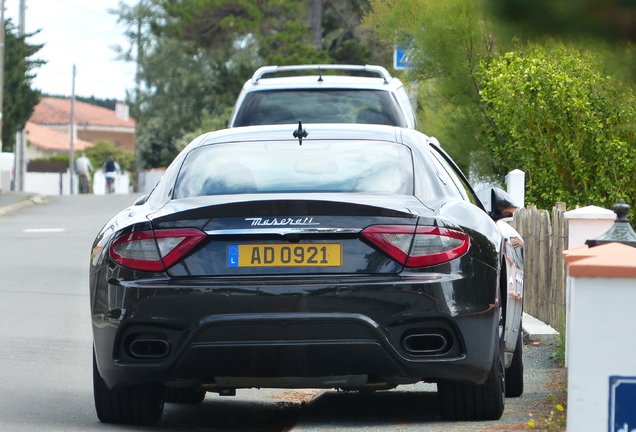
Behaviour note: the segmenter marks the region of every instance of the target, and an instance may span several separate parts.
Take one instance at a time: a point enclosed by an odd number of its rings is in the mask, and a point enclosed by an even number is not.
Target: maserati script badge
[[[305,217],[303,218],[273,218],[269,219],[261,218],[246,218],[245,221],[251,222],[251,226],[300,226],[321,225],[317,222],[313,222],[313,217]]]

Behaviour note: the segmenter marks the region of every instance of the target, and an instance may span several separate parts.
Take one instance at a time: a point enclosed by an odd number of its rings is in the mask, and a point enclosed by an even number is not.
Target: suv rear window
[[[185,198],[193,196],[251,193],[302,192],[329,192],[393,194],[413,194],[413,174],[411,153],[407,147],[396,143],[376,141],[341,141],[337,142],[321,141],[303,142],[301,147],[297,141],[279,142],[252,142],[208,145],[193,150],[186,158],[177,179],[173,198]]]
[[[305,123],[348,123],[381,124],[406,127],[406,122],[397,107],[397,103],[390,92],[375,90],[332,89],[317,89],[315,90],[277,90],[255,91],[247,94],[237,115],[234,126],[268,125],[275,124],[288,124],[295,123],[301,120]]]

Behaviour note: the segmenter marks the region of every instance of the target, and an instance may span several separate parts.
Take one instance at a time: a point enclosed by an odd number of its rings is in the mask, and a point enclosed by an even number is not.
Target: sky
[[[112,47],[118,45],[127,46],[127,41],[124,36],[125,27],[117,23],[117,16],[108,13],[108,9],[116,9],[120,1],[128,4],[136,4],[136,0],[26,0],[25,29],[27,34],[40,30],[39,33],[26,40],[31,45],[44,45],[33,58],[44,60],[48,63],[35,69],[36,76],[31,86],[47,94],[71,96],[73,81],[73,65],[76,65],[75,88],[75,96],[125,100],[126,91],[134,88],[135,64],[117,60],[117,55]],[[10,18],[17,30],[20,0],[5,0],[5,19]]]

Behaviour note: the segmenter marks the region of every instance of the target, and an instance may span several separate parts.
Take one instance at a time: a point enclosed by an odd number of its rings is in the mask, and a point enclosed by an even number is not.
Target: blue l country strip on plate
[[[282,244],[233,244],[227,246],[227,267],[293,267],[297,266],[332,267],[342,266],[342,248],[340,243],[312,243],[310,244],[296,244],[292,245]]]

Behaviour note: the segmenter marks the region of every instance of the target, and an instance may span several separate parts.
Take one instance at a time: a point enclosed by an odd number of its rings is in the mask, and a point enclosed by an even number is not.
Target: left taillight
[[[167,229],[165,230],[147,230],[128,233],[114,239],[111,243],[109,250],[110,257],[120,265],[137,270],[158,272],[169,268],[190,251],[205,238],[206,234],[196,229]]]
[[[396,261],[410,268],[428,266],[445,263],[461,256],[467,252],[470,246],[470,237],[462,232],[434,226],[381,225],[369,227],[362,231],[362,235],[385,252]]]

